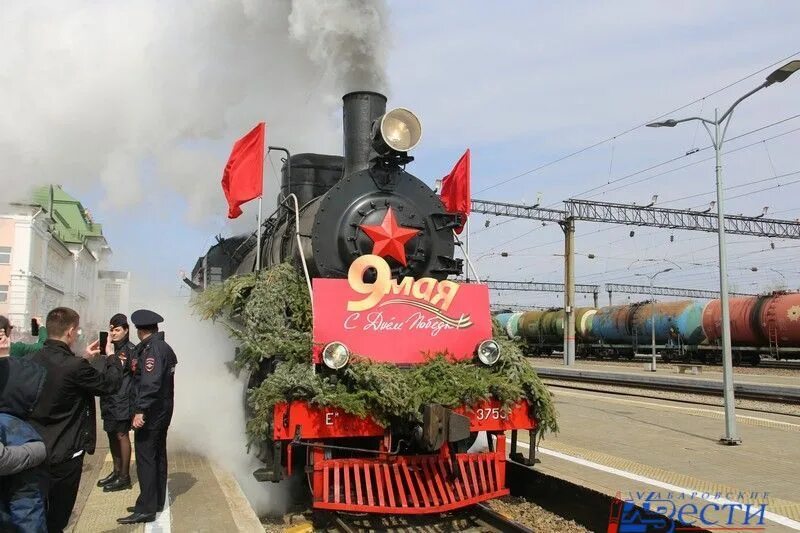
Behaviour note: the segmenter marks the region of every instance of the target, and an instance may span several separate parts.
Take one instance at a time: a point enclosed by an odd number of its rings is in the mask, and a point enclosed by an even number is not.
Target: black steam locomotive
[[[289,260],[303,273],[303,258],[310,277],[344,278],[352,261],[364,254],[372,253],[374,242],[360,227],[380,225],[390,208],[400,226],[420,231],[405,244],[406,263],[392,262],[392,278],[431,276],[439,280],[462,273],[462,260],[454,258],[453,228],[459,225],[459,215],[446,212],[437,194],[421,180],[404,170],[405,165],[414,159],[407,153],[419,142],[422,127],[416,116],[405,108],[396,108],[386,113],[386,96],[372,92],[354,92],[343,96],[344,157],[309,153],[289,155],[282,166],[282,182],[275,213],[264,221],[260,248],[255,235],[221,239],[199,260],[193,271],[193,281],[201,286],[223,280],[231,275],[252,272],[256,265],[256,254],[261,250],[261,267],[268,267]]]
[[[219,240],[195,266],[193,283],[202,286],[288,261],[304,274],[314,303],[313,347],[307,361],[316,371],[339,383],[353,352],[360,359],[392,363],[407,370],[428,354],[448,352],[454,365],[463,362],[492,368],[500,359],[500,346],[493,338],[486,286],[462,286],[444,278],[462,273],[462,260],[454,258],[454,228],[461,226],[461,215],[445,212],[441,199],[430,187],[403,169],[413,158],[407,154],[419,141],[422,127],[412,112],[399,108],[386,112],[386,97],[372,92],[354,92],[344,96],[344,157],[315,154],[288,155],[282,169],[282,183],[275,213],[264,222],[261,241],[254,235]],[[382,513],[421,513],[444,512],[510,493],[505,483],[506,431],[512,431],[511,456],[516,457],[516,431],[528,430],[530,443],[538,423],[530,396],[502,404],[488,388],[486,394],[458,405],[433,400],[421,407],[421,421],[394,427],[370,416],[358,416],[337,407],[293,397],[275,404],[269,415],[270,429],[258,437],[258,457],[266,465],[253,474],[259,481],[278,481],[292,474],[295,449],[306,453],[304,468],[316,509]],[[248,388],[256,390],[283,362],[268,358],[250,373]],[[468,450],[481,430],[493,444],[488,451],[472,452]],[[390,327],[381,326],[382,309],[386,309]],[[312,288],[312,278],[347,278],[322,280]],[[355,287],[367,287],[369,295],[362,299],[364,292]],[[347,302],[337,298],[336,294],[346,294]],[[440,492],[426,491],[436,485]]]

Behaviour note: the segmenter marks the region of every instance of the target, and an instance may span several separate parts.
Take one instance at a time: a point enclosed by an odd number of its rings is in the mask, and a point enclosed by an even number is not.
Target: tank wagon
[[[649,301],[598,308],[580,308],[576,310],[576,357],[632,358],[638,351],[648,353],[651,347],[654,334],[657,350],[664,360],[697,360],[710,362],[721,359],[721,307],[719,299],[706,302],[687,300],[653,303]],[[766,295],[730,298],[731,330],[734,362],[738,364],[744,361],[756,364],[764,357],[779,359],[800,357],[800,294],[778,292]],[[533,311],[513,314],[506,319],[506,330],[510,338],[520,338],[528,355],[548,355],[563,348],[564,313],[560,308],[546,311]]]

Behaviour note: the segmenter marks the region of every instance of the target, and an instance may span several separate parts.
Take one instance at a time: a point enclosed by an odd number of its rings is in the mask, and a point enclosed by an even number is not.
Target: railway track
[[[343,513],[336,513],[331,516],[331,523],[324,531],[334,533],[357,533],[367,531],[405,532],[411,530],[429,532],[443,532],[454,531],[474,533],[533,533],[533,530],[517,522],[511,518],[495,511],[485,504],[477,504],[464,510],[440,516],[428,517],[403,517],[399,516],[385,517]]]
[[[687,380],[662,376],[642,376],[631,374],[555,368],[543,367],[536,367],[536,371],[541,378],[547,381],[554,380],[638,388],[720,396],[722,392],[722,384],[717,381],[695,379]],[[751,383],[734,383],[734,391],[737,398],[773,402],[800,404],[800,387],[793,387],[755,384]]]
[[[757,367],[780,369],[800,370],[800,361],[782,361],[762,360]]]
[[[778,369],[795,370],[800,371],[800,360],[785,360],[781,361],[771,360],[762,360],[758,365],[754,366],[747,364],[737,365],[748,368],[761,368]],[[584,357],[577,359],[580,361],[593,361],[607,363],[611,365],[618,364],[646,362],[650,361],[651,355],[638,355],[630,359],[623,358],[617,359],[613,359],[593,357]],[[718,368],[722,366],[718,363],[706,363],[692,362],[689,364],[697,364],[701,366],[712,368]],[[535,356],[531,359],[543,358],[541,359],[562,359],[562,354],[551,356]],[[686,364],[678,361],[664,362],[659,355],[656,361],[662,364]]]

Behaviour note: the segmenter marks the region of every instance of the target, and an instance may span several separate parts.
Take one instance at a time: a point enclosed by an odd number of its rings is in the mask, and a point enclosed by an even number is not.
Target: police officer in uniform
[[[109,475],[98,481],[97,485],[103,488],[104,492],[111,492],[130,489],[131,483],[129,472],[131,453],[131,444],[129,434],[131,428],[132,392],[133,381],[131,373],[132,362],[132,355],[135,345],[129,341],[129,327],[126,315],[117,312],[109,321],[109,339],[113,348],[113,356],[119,360],[123,371],[122,383],[115,393],[100,397],[100,408],[103,427],[108,436],[109,446],[113,461],[113,470]]]
[[[166,498],[167,472],[166,437],[173,411],[174,399],[174,374],[177,363],[176,355],[158,330],[158,325],[164,318],[151,310],[138,310],[131,314],[131,321],[137,329],[137,335],[140,340],[133,355],[132,368],[134,379],[134,414],[132,425],[135,431],[135,447],[136,465],[140,488],[140,494],[134,506],[127,509],[133,514],[116,520],[122,524],[128,524],[155,521],[156,513],[163,510]]]

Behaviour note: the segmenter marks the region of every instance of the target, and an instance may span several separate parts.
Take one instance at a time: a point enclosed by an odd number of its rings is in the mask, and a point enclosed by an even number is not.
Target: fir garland
[[[391,364],[374,362],[365,357],[354,356],[349,365],[332,376],[314,373],[309,362],[312,348],[310,300],[305,282],[291,265],[285,263],[255,274],[231,277],[222,284],[207,289],[195,299],[195,306],[203,319],[223,319],[240,346],[233,365],[236,370],[257,371],[265,360],[274,360],[273,371],[256,387],[250,390],[248,399],[252,411],[247,430],[251,440],[262,440],[263,436],[271,433],[272,411],[275,404],[284,401],[302,399],[321,406],[332,406],[357,416],[373,416],[381,425],[398,424],[420,421],[422,406],[431,402],[453,407],[464,404],[472,405],[494,396],[506,408],[524,397],[534,404],[536,415],[540,422],[540,434],[558,431],[555,407],[550,393],[515,343],[507,339],[498,323],[493,321],[494,338],[500,345],[502,356],[496,365],[488,367],[469,361],[455,361],[446,353],[429,354],[427,362],[405,370]]]

